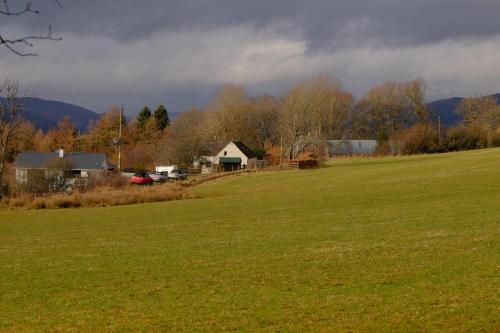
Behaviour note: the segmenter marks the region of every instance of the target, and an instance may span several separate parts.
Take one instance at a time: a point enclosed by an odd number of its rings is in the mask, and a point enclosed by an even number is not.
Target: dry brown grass
[[[214,181],[222,178],[255,172],[254,170],[241,170],[243,171],[211,174],[190,177],[188,180],[168,183],[164,184],[156,184],[152,186],[143,186],[131,185],[128,180],[122,177],[107,177],[100,180],[94,180],[91,185],[92,189],[87,191],[82,190],[69,194],[48,194],[38,195],[26,192],[14,193],[0,200],[0,208],[21,209],[46,209],[113,206],[187,199],[194,197],[188,192],[187,188],[199,185],[208,181]]]
[[[61,208],[94,207],[98,207],[122,205],[177,200],[191,198],[184,187],[179,184],[163,184],[151,186],[135,186],[131,185],[123,188],[118,189],[106,186],[97,188],[89,192],[81,193],[80,192],[69,194],[57,194],[38,196],[32,194],[24,193],[14,196],[3,198],[0,202],[0,208],[48,209]]]

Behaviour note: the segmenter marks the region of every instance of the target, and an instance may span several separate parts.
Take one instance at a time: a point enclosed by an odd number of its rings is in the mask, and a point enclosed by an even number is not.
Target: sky
[[[37,41],[32,49],[39,57],[19,57],[0,47],[0,78],[19,79],[27,92],[37,97],[73,103],[101,113],[114,104],[123,104],[129,116],[135,114],[146,104],[153,108],[164,103],[171,112],[179,112],[191,107],[205,107],[222,84],[233,83],[244,85],[250,94],[281,94],[299,80],[322,73],[330,75],[341,82],[344,88],[360,97],[376,84],[391,81],[426,80],[428,100],[454,96],[477,95],[500,92],[500,20],[496,19],[500,11],[500,0],[254,0],[61,0],[62,9],[53,0],[32,0],[33,7],[41,13],[7,17],[0,16],[0,35],[11,38],[45,33],[50,25],[55,36],[62,37],[62,41]],[[22,0],[10,0],[11,11],[24,8]]]

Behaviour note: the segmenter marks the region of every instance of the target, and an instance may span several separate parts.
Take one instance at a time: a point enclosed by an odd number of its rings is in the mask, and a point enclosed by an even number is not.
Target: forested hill
[[[69,117],[70,121],[75,124],[77,129],[83,132],[87,131],[90,123],[98,119],[101,115],[91,110],[72,104],[64,102],[31,97],[21,98],[21,103],[24,110],[24,117],[29,121],[33,123],[36,127],[46,131],[57,126],[58,122],[62,120],[65,117]],[[178,112],[169,112],[169,116],[172,121],[178,114]]]
[[[21,98],[21,102],[24,112],[24,116],[27,120],[32,122],[37,127],[45,131],[56,127],[58,122],[65,117],[68,117],[80,131],[86,131],[90,122],[99,118],[99,115],[95,112],[79,106],[63,102],[30,97]]]

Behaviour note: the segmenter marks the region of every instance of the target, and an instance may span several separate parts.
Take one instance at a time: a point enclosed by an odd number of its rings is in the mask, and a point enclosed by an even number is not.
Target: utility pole
[[[122,105],[120,111],[119,122],[119,126],[118,151],[118,171],[121,172],[121,155],[122,137],[122,119],[124,108],[122,103]]]
[[[280,163],[280,170],[282,167],[283,151],[283,137],[282,130],[280,127],[280,160],[279,165]]]
[[[123,103],[122,105],[119,112],[119,130],[118,137],[113,137],[111,141],[111,146],[118,151],[118,161],[117,166],[118,172],[121,172],[121,156],[122,136],[122,119],[124,112]]]
[[[441,118],[442,117],[438,116],[438,134],[439,146],[441,146]]]

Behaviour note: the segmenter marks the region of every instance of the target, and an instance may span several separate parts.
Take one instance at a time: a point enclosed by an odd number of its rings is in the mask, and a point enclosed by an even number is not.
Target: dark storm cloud
[[[383,45],[415,45],[440,41],[445,39],[497,35],[500,31],[500,24],[496,17],[500,11],[500,1],[492,0],[347,0],[343,1],[327,0],[310,0],[306,1],[290,0],[277,1],[265,0],[242,1],[228,0],[130,0],[114,1],[92,0],[79,1],[75,0],[61,0],[65,10],[61,10],[50,0],[36,0],[33,5],[41,10],[41,14],[36,18],[26,16],[21,20],[6,20],[35,29],[41,29],[51,23],[59,33],[69,32],[84,35],[106,35],[121,41],[131,41],[148,37],[155,32],[168,31],[200,31],[242,24],[252,24],[258,29],[288,21],[294,28],[293,33],[299,32],[312,48],[320,48],[341,46],[348,43],[371,41]]]
[[[11,17],[0,16],[0,32],[5,36],[16,37],[28,34],[43,34],[51,24],[55,35],[65,37],[61,42],[37,41],[33,50],[41,57],[17,57],[4,48],[0,50],[0,77],[21,78],[38,97],[57,99],[84,105],[103,113],[112,103],[125,104],[128,110],[139,110],[144,104],[155,105],[165,102],[171,111],[181,111],[189,107],[206,105],[217,88],[228,82],[244,84],[251,93],[270,93],[278,94],[298,80],[319,73],[327,73],[338,79],[358,97],[375,84],[391,80],[400,81],[422,78],[427,80],[431,97],[499,92],[498,78],[500,73],[500,24],[496,17],[500,11],[500,0],[490,0],[262,0],[60,0],[65,9],[60,9],[53,0],[33,0],[33,5],[41,14]],[[11,9],[22,9],[26,1],[10,0]]]

